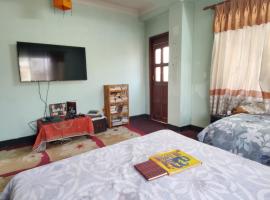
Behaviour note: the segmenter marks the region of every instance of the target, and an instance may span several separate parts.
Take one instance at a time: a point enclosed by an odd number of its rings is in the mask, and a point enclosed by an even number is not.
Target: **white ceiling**
[[[139,14],[143,14],[147,12],[151,11],[160,7],[167,6],[173,2],[175,2],[175,0],[101,0],[99,1],[104,1],[110,3],[122,6],[128,8],[137,10]]]
[[[145,15],[156,10],[164,9],[169,7],[169,5],[180,0],[78,0],[79,2],[86,3],[94,4],[108,7],[113,8],[119,9],[123,11],[124,11],[141,16]]]

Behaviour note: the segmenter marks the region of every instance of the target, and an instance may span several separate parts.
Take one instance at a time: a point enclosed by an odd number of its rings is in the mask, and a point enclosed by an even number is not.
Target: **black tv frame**
[[[86,81],[88,77],[87,76],[87,70],[86,53],[86,48],[84,47],[73,46],[61,45],[54,44],[40,43],[27,42],[17,41],[16,45],[17,49],[17,61],[18,65],[19,77],[21,83],[41,82],[48,82],[65,81]],[[36,80],[26,81],[22,81],[21,76],[20,66],[19,59],[19,50],[18,45],[19,45],[22,44],[44,45],[54,47],[74,48],[79,48],[83,49],[84,53],[85,74],[85,78],[83,79],[74,79],[56,80]]]

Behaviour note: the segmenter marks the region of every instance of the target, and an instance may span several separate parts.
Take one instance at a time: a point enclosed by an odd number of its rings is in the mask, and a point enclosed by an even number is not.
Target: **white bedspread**
[[[67,159],[20,173],[13,178],[5,189],[0,199],[25,200],[114,200],[152,199],[157,200],[198,200],[202,199],[217,200],[223,199],[230,200],[238,199],[239,200],[270,199],[270,168],[250,160],[248,160],[217,148],[190,139],[168,130],[164,130],[107,147],[95,150]],[[134,169],[133,165],[147,160],[149,156],[161,151],[166,151],[171,149],[180,149],[198,158],[203,162],[202,166],[190,169],[178,174],[171,176],[167,176],[148,182]]]

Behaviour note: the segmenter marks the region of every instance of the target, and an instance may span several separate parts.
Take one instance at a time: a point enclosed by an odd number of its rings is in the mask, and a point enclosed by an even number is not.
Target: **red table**
[[[45,150],[46,148],[46,143],[62,139],[78,136],[88,135],[90,136],[94,131],[94,129],[92,121],[90,117],[84,116],[86,117],[80,117],[73,119],[66,120],[58,122],[46,123],[44,123],[40,120],[37,121],[38,132],[35,143],[33,147],[33,150],[40,152]]]

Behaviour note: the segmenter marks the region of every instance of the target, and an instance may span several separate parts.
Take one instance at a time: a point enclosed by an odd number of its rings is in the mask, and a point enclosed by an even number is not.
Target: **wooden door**
[[[166,123],[168,122],[168,92],[169,70],[169,33],[165,33],[160,35],[150,38],[150,53],[149,51],[150,59],[149,57],[150,63],[150,107],[151,119]]]

